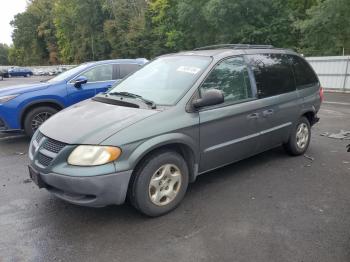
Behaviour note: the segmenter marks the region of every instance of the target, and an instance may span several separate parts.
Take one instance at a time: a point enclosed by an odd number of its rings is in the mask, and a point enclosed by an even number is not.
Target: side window
[[[82,75],[88,78],[88,82],[107,81],[112,80],[113,66],[112,64],[105,64],[107,65],[103,65],[97,66],[81,74]]]
[[[252,93],[251,88],[250,81],[247,68],[242,57],[234,57],[223,61],[216,65],[204,82],[200,88],[200,93],[203,93],[203,91],[211,89],[217,89],[221,90],[224,94],[225,102],[229,103],[233,102],[247,99],[252,97]]]
[[[255,78],[257,87],[258,93],[259,98],[263,98],[281,94],[290,92],[296,90],[292,68],[286,56],[281,54],[258,54],[256,55],[248,55],[247,57],[254,73]]]
[[[120,79],[122,79],[126,76],[136,71],[140,68],[140,65],[136,64],[120,64],[119,66],[120,74],[119,72]]]
[[[311,67],[305,60],[300,57],[293,55],[288,55],[288,57],[291,61],[294,73],[297,88],[305,88],[318,83],[318,79]]]

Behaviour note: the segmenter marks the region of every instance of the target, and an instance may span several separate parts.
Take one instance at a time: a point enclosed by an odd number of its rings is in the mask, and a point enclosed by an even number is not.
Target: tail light
[[[322,103],[324,100],[324,91],[322,87],[320,87],[319,91],[319,95]]]

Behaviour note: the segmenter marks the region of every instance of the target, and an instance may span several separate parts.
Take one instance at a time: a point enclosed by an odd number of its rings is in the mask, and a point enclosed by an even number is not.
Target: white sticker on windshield
[[[193,74],[197,74],[201,69],[196,67],[186,66],[181,66],[179,67],[178,67],[177,71],[182,72]]]

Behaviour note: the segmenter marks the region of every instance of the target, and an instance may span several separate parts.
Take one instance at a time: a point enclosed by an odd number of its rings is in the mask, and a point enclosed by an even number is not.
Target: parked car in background
[[[21,67],[14,67],[16,68],[12,68],[8,69],[7,74],[5,74],[5,77],[19,77],[17,76],[29,77],[33,75],[33,73],[30,69]]]
[[[158,216],[166,213],[178,206],[185,194],[189,182],[193,182],[199,175],[281,145],[292,155],[301,155],[305,153],[311,140],[311,128],[318,120],[317,114],[323,99],[323,92],[316,74],[308,63],[294,51],[268,46],[236,45],[207,46],[198,50],[161,56],[127,78],[104,94],[75,105],[61,112],[42,125],[32,139],[29,151],[31,177],[39,187],[45,188],[59,198],[74,204],[97,207],[123,203],[127,195],[134,206],[143,213],[150,216]]]
[[[32,136],[36,129],[51,116],[64,108],[86,99],[90,98],[101,92],[105,92],[117,81],[124,78],[127,75],[139,69],[139,68],[148,61],[144,59],[122,59],[118,60],[110,60],[86,63],[67,71],[45,82],[33,84],[0,88],[0,131],[24,130],[28,136]]]
[[[0,80],[4,80],[3,79],[7,73],[7,70],[3,69],[0,69]]]

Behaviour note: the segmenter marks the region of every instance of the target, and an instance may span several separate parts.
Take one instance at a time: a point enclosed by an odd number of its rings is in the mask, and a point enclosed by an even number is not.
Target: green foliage
[[[304,37],[301,42],[301,46],[306,55],[316,55],[320,54],[327,55],[342,55],[343,48],[348,55],[350,52],[350,0],[326,0],[311,8],[307,12],[307,16],[305,20],[301,20],[296,23],[297,26],[300,30]]]
[[[93,0],[57,0],[55,3],[53,12],[54,16],[54,24],[56,28],[56,36],[58,40],[59,51],[63,62],[68,63],[78,63],[82,61],[93,60],[97,60],[105,58],[109,50],[107,43],[104,36],[103,25],[105,15],[102,9],[101,2]]]
[[[11,23],[14,28],[13,37],[13,47],[9,48],[0,47],[0,57],[9,57],[1,60],[20,65],[70,63],[80,63],[86,61],[113,58],[126,58],[145,57],[149,58],[166,53],[192,49],[199,46],[222,43],[237,43],[270,44],[280,47],[293,48],[307,55],[329,55],[340,54],[344,47],[346,53],[350,53],[350,0],[180,0],[31,0],[25,12],[17,15]]]
[[[8,56],[9,58],[9,47],[5,44],[1,44],[0,42],[0,65],[8,65],[9,63]]]

